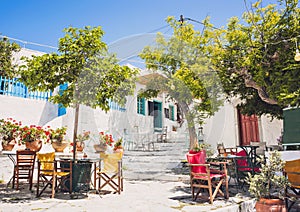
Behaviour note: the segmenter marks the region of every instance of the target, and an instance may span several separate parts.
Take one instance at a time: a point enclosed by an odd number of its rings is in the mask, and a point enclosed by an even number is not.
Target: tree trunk
[[[183,113],[186,119],[188,124],[189,136],[189,149],[193,149],[193,146],[194,148],[197,143],[198,145],[197,137],[196,133],[194,120],[192,116],[188,113],[190,113],[190,110],[188,104],[184,102],[178,102],[179,107],[180,106]]]
[[[75,108],[75,113],[74,124],[73,139],[73,161],[75,161],[76,157],[76,146],[77,134],[78,128],[79,112],[79,103],[76,103]]]

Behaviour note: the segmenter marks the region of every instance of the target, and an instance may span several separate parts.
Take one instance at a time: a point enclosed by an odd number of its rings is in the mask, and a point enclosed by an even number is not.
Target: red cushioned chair
[[[239,158],[237,158],[235,163],[236,167],[236,176],[234,176],[237,180],[238,184],[241,189],[244,189],[244,187],[246,184],[246,178],[248,177],[248,173],[253,174],[260,172],[260,168],[256,166],[256,165],[252,163],[251,158],[250,158],[245,150],[240,150],[242,151],[237,152],[236,156],[239,156]]]
[[[242,157],[242,158],[237,160],[237,167],[238,171],[245,172],[251,172],[253,174],[256,172],[260,172],[260,171],[259,167],[253,166],[255,165],[250,162],[252,161],[249,161],[249,158],[246,151],[244,150],[239,151],[236,155]]]
[[[228,190],[228,180],[227,175],[226,162],[216,162],[206,163],[206,154],[203,150],[199,152],[194,152],[190,151],[187,155],[187,160],[190,167],[190,180],[192,193],[192,197],[195,201],[198,197],[202,197],[205,195],[199,195],[202,189],[208,189],[209,199],[210,203],[213,204],[213,201],[217,194],[219,194],[227,199],[228,199],[229,195]],[[221,169],[212,169],[211,166],[216,164]],[[225,194],[221,189],[221,185],[225,185]],[[198,188],[197,194],[195,188]]]

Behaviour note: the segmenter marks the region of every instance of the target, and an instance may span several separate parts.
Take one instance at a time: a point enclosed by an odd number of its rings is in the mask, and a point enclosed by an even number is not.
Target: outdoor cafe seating
[[[259,145],[250,145],[246,146],[240,146],[227,148],[221,147],[223,148],[218,148],[218,153],[219,153],[217,158],[214,158],[214,161],[226,161],[228,162],[227,169],[228,169],[229,181],[234,180],[234,184],[231,184],[237,188],[237,192],[240,189],[245,189],[246,181],[246,179],[248,175],[248,173],[252,174],[252,175],[258,172],[260,172],[260,163],[258,158],[260,157],[256,152],[257,148],[261,148],[260,147]]]
[[[112,189],[114,193],[116,193],[120,194],[123,190],[123,176],[122,163],[122,159],[123,153],[121,152],[115,152],[117,153],[105,154],[107,153],[100,154],[101,160],[99,163],[99,168],[97,173],[98,185],[97,190],[100,194],[104,189],[104,188],[108,187]]]
[[[18,190],[19,188],[20,180],[27,180],[25,181],[29,183],[29,190],[32,190],[33,182],[33,176],[35,160],[36,156],[36,152],[35,151],[25,150],[20,150],[16,151],[16,161],[14,165],[12,187],[17,189]]]
[[[187,156],[188,165],[190,166],[190,183],[191,187],[192,197],[195,201],[198,197],[203,198],[204,194],[200,192],[205,188],[208,192],[208,200],[212,205],[215,198],[218,194],[222,196],[226,199],[229,198],[227,173],[226,162],[206,162],[206,155],[205,151],[201,151],[197,152],[190,151],[186,156]]]
[[[39,152],[27,150],[20,150],[7,151],[1,151],[1,154],[6,156],[10,159],[14,166],[12,176],[6,185],[8,189],[11,184],[11,188],[19,189],[23,188],[24,185],[29,184],[29,189],[36,188],[36,197],[48,195],[55,198],[57,192],[65,193],[66,192],[70,193],[71,197],[91,190],[92,189],[96,189],[96,172],[92,168],[94,164],[98,163],[100,159],[98,154],[94,155],[90,158],[84,158],[82,153],[76,154],[75,162],[72,157],[72,153],[57,152],[51,151]],[[92,177],[94,180],[92,183]],[[18,182],[22,180],[23,182]]]
[[[51,188],[51,197],[54,198],[56,190],[57,192],[59,188],[62,190],[66,190],[70,192],[68,193],[72,193],[72,176],[72,162],[71,160],[68,161],[69,165],[67,166],[63,166],[61,162],[62,161],[55,160],[55,152],[51,152],[49,153],[37,153],[38,164],[38,168],[37,187],[36,197],[40,197],[42,193],[46,190],[47,187]],[[65,181],[69,181],[69,187],[66,187]],[[64,163],[66,163],[65,160]]]

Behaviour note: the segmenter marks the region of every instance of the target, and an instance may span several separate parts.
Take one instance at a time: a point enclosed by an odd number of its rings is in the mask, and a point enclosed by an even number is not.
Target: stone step
[[[181,161],[185,159],[185,153],[187,152],[186,141],[175,141],[177,142],[155,143],[155,150],[149,151],[140,151],[142,150],[134,151],[125,151],[123,159],[124,175],[125,179],[140,180],[168,180],[189,179],[188,175],[182,173]]]

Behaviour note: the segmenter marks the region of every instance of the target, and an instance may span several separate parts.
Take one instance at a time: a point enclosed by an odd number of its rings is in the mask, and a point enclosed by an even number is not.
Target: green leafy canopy
[[[108,101],[112,100],[124,105],[125,101],[125,96],[133,92],[135,84],[135,77],[138,71],[125,66],[119,66],[115,55],[108,53],[106,44],[101,40],[104,33],[100,27],[93,27],[87,26],[82,29],[69,27],[64,30],[65,36],[59,40],[59,44],[58,53],[45,54],[41,56],[33,56],[33,59],[24,58],[27,64],[20,67],[19,72],[21,79],[30,90],[49,91],[47,90],[55,91],[59,85],[67,83],[68,87],[63,92],[57,93],[50,99],[55,103],[60,103],[65,106],[69,106],[78,103],[93,107],[99,107],[105,111],[109,110]]]

